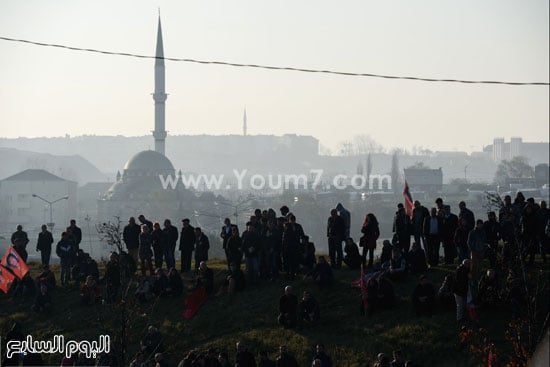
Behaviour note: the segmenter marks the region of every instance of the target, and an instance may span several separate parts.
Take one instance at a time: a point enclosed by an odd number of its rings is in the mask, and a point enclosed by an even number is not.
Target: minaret
[[[153,136],[155,140],[155,151],[164,155],[165,153],[165,140],[167,133],[165,130],[165,102],[167,98],[167,94],[165,92],[165,75],[164,56],[160,14],[159,14],[156,49],[155,72],[154,80],[155,78],[155,90],[153,96],[155,103],[155,129],[153,132]]]
[[[247,134],[247,120],[246,109],[244,110],[243,121],[243,135],[246,136]]]

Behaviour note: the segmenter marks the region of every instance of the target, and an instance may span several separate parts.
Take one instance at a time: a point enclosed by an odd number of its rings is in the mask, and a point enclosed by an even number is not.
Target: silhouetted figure
[[[179,249],[181,252],[181,273],[188,272],[192,269],[191,268],[192,254],[195,248],[195,231],[194,227],[190,225],[190,219],[186,218],[182,220],[182,227],[180,239],[180,245]]]
[[[54,242],[53,237],[51,232],[47,230],[47,225],[41,225],[41,231],[38,236],[38,239],[36,247],[36,251],[41,253],[41,259],[42,265],[49,265],[50,259],[51,258],[52,244]]]

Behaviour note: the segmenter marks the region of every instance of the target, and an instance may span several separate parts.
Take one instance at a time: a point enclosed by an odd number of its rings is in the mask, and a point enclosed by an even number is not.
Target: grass
[[[371,366],[379,352],[391,354],[393,350],[401,349],[405,357],[425,366],[465,366],[480,365],[481,361],[472,360],[466,346],[460,346],[456,325],[454,310],[438,310],[432,318],[420,318],[413,314],[409,297],[416,284],[416,277],[410,276],[402,283],[394,283],[398,303],[393,308],[378,311],[371,317],[359,315],[359,290],[350,288],[350,282],[359,275],[357,271],[344,270],[336,271],[336,283],[330,289],[320,290],[313,284],[306,284],[303,280],[289,281],[281,280],[264,284],[236,295],[211,296],[192,319],[184,319],[181,315],[185,294],[191,293],[192,283],[185,277],[186,293],[179,298],[160,298],[141,307],[129,302],[128,310],[130,321],[126,330],[127,360],[137,352],[142,337],[148,324],[157,325],[164,336],[165,355],[174,367],[190,349],[204,350],[210,347],[228,351],[232,360],[235,356],[235,343],[240,340],[254,352],[265,350],[274,358],[280,344],[286,344],[301,366],[310,366],[315,343],[324,343],[336,366]],[[113,305],[80,306],[77,288],[59,288],[53,294],[54,309],[49,315],[37,315],[30,311],[31,300],[21,304],[5,295],[0,295],[0,329],[4,336],[14,320],[22,323],[24,331],[32,335],[35,340],[48,340],[56,334],[63,334],[66,340],[98,340],[100,334],[110,334],[112,339],[120,332],[120,311]],[[305,289],[310,290],[321,305],[321,323],[298,330],[285,330],[277,325],[278,300],[286,284],[292,284],[299,297]],[[489,334],[499,349],[510,352],[504,341],[503,331],[511,315],[505,310],[488,315],[482,313],[480,323],[489,330]],[[454,272],[454,266],[441,266],[429,271],[427,275],[437,288],[447,273]],[[224,278],[225,263],[220,260],[212,260],[209,265],[215,269],[217,283]],[[51,365],[59,365],[60,355],[42,355]],[[31,263],[29,267],[33,276],[39,273],[39,264]],[[58,278],[59,270],[55,264],[53,269]]]

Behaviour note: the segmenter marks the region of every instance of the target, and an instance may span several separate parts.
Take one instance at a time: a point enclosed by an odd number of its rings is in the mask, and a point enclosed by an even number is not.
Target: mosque
[[[155,87],[153,95],[155,107],[155,125],[152,133],[155,143],[155,150],[147,150],[137,153],[126,162],[122,174],[118,173],[115,182],[98,202],[98,219],[104,221],[111,220],[115,216],[119,216],[123,222],[129,217],[141,214],[153,219],[176,218],[179,214],[183,215],[191,208],[198,209],[208,204],[203,197],[199,199],[195,193],[183,187],[180,181],[175,188],[164,189],[158,175],[175,176],[174,166],[165,155],[165,142],[167,134],[165,127],[165,104],[167,97],[165,90],[165,70],[161,21],[159,16],[158,24],[154,72]]]

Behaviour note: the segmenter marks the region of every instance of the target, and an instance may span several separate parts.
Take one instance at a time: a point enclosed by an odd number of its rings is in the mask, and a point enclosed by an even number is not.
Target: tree
[[[399,162],[398,153],[399,152],[395,151],[392,156],[391,171],[390,176],[391,174],[391,182],[394,192],[395,190],[396,192],[399,181],[400,176],[399,173]]]
[[[119,254],[122,253],[123,249],[122,239],[121,222],[120,217],[115,216],[115,222],[106,222],[96,225],[96,229],[101,242],[106,242],[110,246],[116,248]]]
[[[344,140],[346,141],[341,142],[339,146],[339,149],[340,155],[345,156],[351,156],[355,154],[353,143],[349,140]]]
[[[368,153],[366,160],[366,178],[367,182],[370,182],[370,177],[372,173],[372,162],[371,153]]]
[[[358,134],[353,139],[354,150],[356,154],[365,154],[373,152],[374,153],[380,153],[384,151],[383,147],[374,140],[370,135],[364,134]]]
[[[362,176],[363,176],[364,172],[364,167],[362,162],[360,161],[359,160],[356,170],[356,174]]]
[[[495,175],[495,182],[501,184],[505,183],[506,179],[511,178],[529,178],[534,177],[534,171],[533,167],[528,164],[528,159],[522,156],[518,156],[508,160],[502,160],[498,166],[497,171]]]

